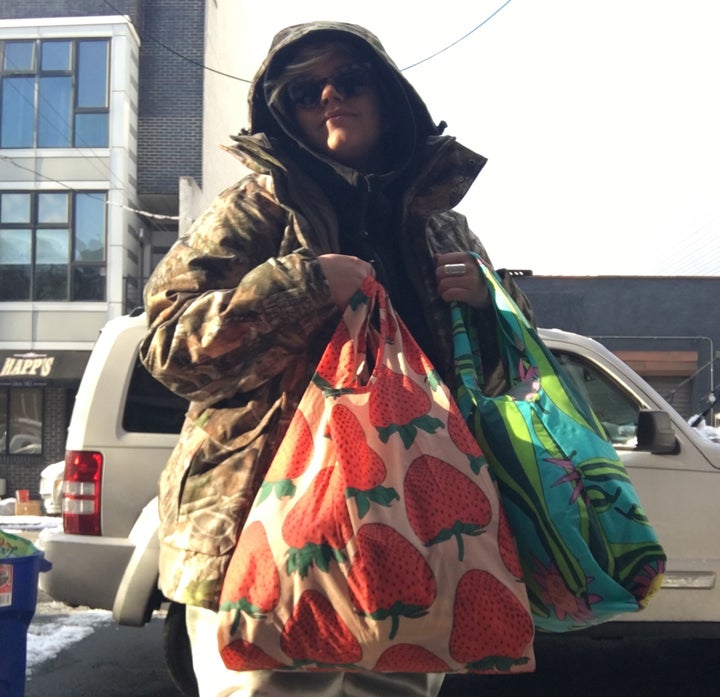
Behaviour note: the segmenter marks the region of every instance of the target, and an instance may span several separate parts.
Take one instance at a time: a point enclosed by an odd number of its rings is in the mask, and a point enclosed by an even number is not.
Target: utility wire
[[[112,205],[142,216],[151,219],[178,221],[182,219],[178,216],[162,215],[140,210],[123,204],[109,201],[105,197],[93,196],[90,194],[91,197],[104,201],[106,205]],[[30,172],[47,181],[50,181],[72,192],[84,193],[82,191],[52,177],[43,174],[32,168],[20,164],[12,158],[5,155],[0,155],[0,159],[4,160],[16,167],[25,171]]]
[[[466,39],[492,19],[509,4],[512,0],[507,0],[485,19],[467,33],[443,48],[424,58],[401,69],[401,73],[428,61],[449,50]],[[249,84],[253,81],[209,67],[200,61],[195,60],[184,55],[166,44],[150,34],[140,35],[141,40],[149,40],[154,42],[174,55],[196,66],[208,71]],[[121,16],[125,16],[122,12],[115,7],[108,0],[104,0],[105,4],[117,14]]]
[[[191,64],[213,73],[249,84],[251,81],[207,66],[202,61],[198,61],[187,56],[174,49],[150,34],[141,35],[138,31],[138,34],[142,40],[150,40],[157,44],[169,52]],[[122,12],[112,5],[108,0],[104,0],[105,4],[117,14],[121,16],[125,16]]]
[[[405,71],[415,67],[432,59],[447,51],[466,39],[472,34],[478,30],[488,22],[507,6],[512,0],[507,0],[505,2],[483,21],[464,35],[445,47],[421,60],[418,61],[401,69],[401,71]]]

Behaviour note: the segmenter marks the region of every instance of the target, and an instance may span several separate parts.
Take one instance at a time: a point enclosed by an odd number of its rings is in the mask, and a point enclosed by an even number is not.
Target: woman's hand
[[[489,292],[473,257],[466,252],[452,252],[436,255],[436,275],[438,286],[438,294],[445,302],[458,301],[464,302],[475,308],[484,308],[489,304],[490,300]]]
[[[318,257],[321,268],[328,282],[333,300],[340,310],[344,310],[349,300],[359,288],[367,276],[375,276],[375,271],[371,264],[353,256],[338,254],[325,254]]]

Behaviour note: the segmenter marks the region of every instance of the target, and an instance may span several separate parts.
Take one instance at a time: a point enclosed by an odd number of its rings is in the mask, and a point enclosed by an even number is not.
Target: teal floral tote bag
[[[479,268],[487,283],[495,309],[498,340],[511,388],[498,398],[485,396],[477,339],[465,305],[451,303],[459,406],[484,452],[497,483],[506,512],[515,533],[536,628],[543,631],[561,632],[588,627],[625,613],[641,610],[661,584],[666,557],[623,465],[594,413],[503,287],[499,277],[478,259]]]

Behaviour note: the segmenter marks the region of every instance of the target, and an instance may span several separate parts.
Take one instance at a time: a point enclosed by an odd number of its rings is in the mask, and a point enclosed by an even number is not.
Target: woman
[[[187,605],[187,621],[201,697],[220,695],[403,695],[422,697],[438,694],[443,679],[440,675],[235,672],[225,670],[216,652],[216,612],[223,577],[239,532],[264,473],[347,302],[368,274],[375,274],[388,291],[394,305],[446,381],[453,382],[451,334],[447,302],[455,299],[471,305],[487,339],[482,351],[486,377],[499,389],[504,381],[492,334],[488,294],[466,251],[488,256],[461,216],[453,211],[486,161],[440,133],[422,100],[369,32],[355,25],[318,22],[288,28],[277,34],[250,90],[250,126],[231,149],[253,173],[226,191],[174,246],[153,273],[144,294],[150,329],[140,354],[153,376],[192,402],[180,440],[162,475],[160,489],[161,587],[168,598]]]

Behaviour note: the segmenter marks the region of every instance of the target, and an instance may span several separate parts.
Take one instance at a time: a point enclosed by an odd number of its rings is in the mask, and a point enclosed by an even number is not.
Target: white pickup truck
[[[177,438],[186,403],[154,381],[137,361],[138,347],[146,327],[144,314],[111,320],[102,331],[83,376],[69,428],[63,488],[63,532],[44,532],[39,541],[53,568],[39,578],[41,586],[51,597],[68,604],[112,610],[118,624],[143,626],[166,601],[158,589],[156,492],[159,474]],[[716,584],[720,566],[720,492],[720,447],[695,430],[635,372],[595,340],[558,330],[541,330],[541,336],[589,399],[620,453],[669,558],[663,587],[646,610],[608,623],[614,633],[643,630],[654,634],[660,630],[701,636],[720,631],[720,587]],[[169,670],[179,688],[188,696],[197,694],[189,658],[183,607],[170,603],[165,622],[165,649]]]

